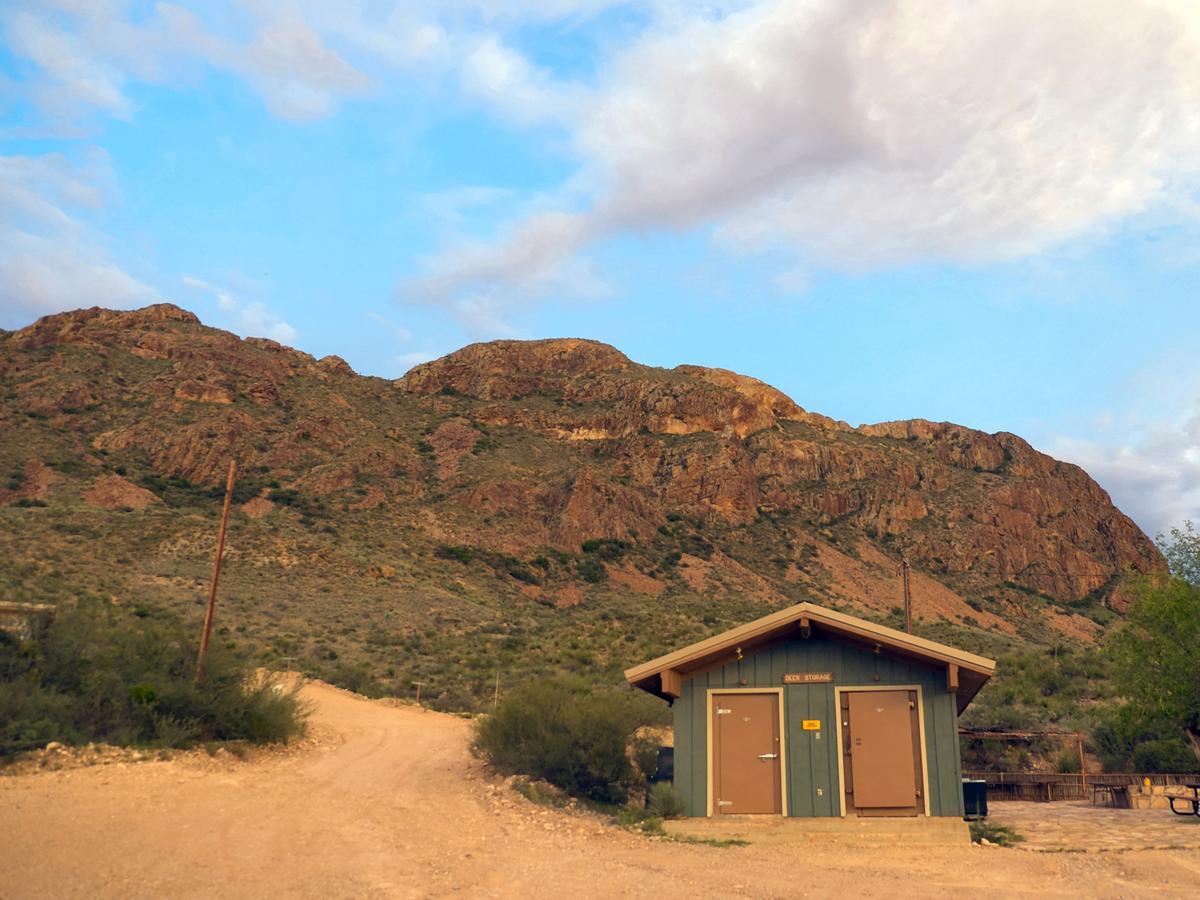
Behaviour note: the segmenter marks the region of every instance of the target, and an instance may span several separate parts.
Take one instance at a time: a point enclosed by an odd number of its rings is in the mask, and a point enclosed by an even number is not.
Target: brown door
[[[843,696],[843,747],[848,812],[852,808],[860,815],[916,815],[923,806],[916,695],[912,690],[847,692]]]
[[[746,814],[782,814],[782,760],[779,721],[778,693],[717,693],[712,695],[713,773],[713,812],[717,815]]]

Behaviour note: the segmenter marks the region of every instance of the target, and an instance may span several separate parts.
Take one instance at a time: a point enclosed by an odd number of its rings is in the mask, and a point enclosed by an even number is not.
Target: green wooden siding
[[[848,644],[817,637],[783,643],[683,682],[681,697],[674,704],[675,750],[675,784],[689,816],[707,816],[707,692],[712,688],[783,687],[789,816],[840,816],[836,724],[835,687],[911,684],[922,686],[930,807],[931,815],[962,817],[961,770],[955,697],[947,691],[945,671],[880,656]],[[786,672],[833,672],[833,684],[782,684]],[[821,731],[803,731],[802,722],[808,718],[822,721]]]

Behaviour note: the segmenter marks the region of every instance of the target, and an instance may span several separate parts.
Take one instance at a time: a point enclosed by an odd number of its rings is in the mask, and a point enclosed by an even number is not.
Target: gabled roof
[[[748,655],[787,638],[815,633],[872,648],[882,652],[944,670],[951,690],[956,691],[958,709],[960,713],[994,672],[996,661],[807,602],[803,602],[755,620],[626,670],[624,674],[629,684],[669,700],[679,697],[679,683],[695,674],[718,667],[741,653]]]

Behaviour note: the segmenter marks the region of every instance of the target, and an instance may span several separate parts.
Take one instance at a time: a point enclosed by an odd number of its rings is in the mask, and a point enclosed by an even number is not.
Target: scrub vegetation
[[[1123,625],[1110,635],[1106,649],[1113,663],[1113,680],[1124,701],[1111,712],[1095,735],[1107,754],[1140,763],[1136,771],[1193,771],[1200,766],[1200,628],[1200,539],[1189,521],[1183,530],[1173,531],[1173,540],[1164,548],[1173,574],[1144,578],[1137,583],[1135,596]]]
[[[645,725],[663,722],[663,710],[651,698],[624,691],[591,690],[584,681],[557,679],[533,683],[504,699],[493,712],[478,721],[474,747],[495,769],[508,775],[517,774],[544,780],[578,798],[615,805],[628,801],[630,789],[644,781],[645,773],[637,771],[627,751],[635,731]]]
[[[210,649],[204,681],[194,684],[196,635],[187,634],[171,616],[142,607],[129,610],[93,596],[63,611],[37,639],[20,641],[0,631],[0,757],[42,746],[50,741],[77,744],[89,742],[175,748],[216,741],[276,742],[298,736],[304,728],[305,711],[294,691],[281,691],[273,681],[257,679],[245,661],[219,642]]]
[[[1200,536],[1190,522],[1158,540],[1172,573],[1131,579],[1127,589],[1132,599],[1124,620],[1115,624],[1101,644],[1091,646],[1057,640],[1038,646],[943,626],[925,635],[997,658],[997,673],[963,716],[963,725],[1004,730],[1046,729],[1083,732],[1088,753],[1098,757],[1105,770],[1141,773],[1186,773],[1200,771],[1200,659],[1194,648],[1200,645]],[[963,765],[968,770],[1020,771],[1049,767],[1057,771],[1078,771],[1078,754],[1060,738],[1047,737],[1014,742],[971,738],[963,740]]]
[[[177,623],[192,642],[199,629],[228,456],[239,466],[214,639],[237,666],[292,669],[371,696],[416,697],[438,711],[482,712],[516,685],[573,677],[599,689],[621,684],[623,668],[805,599],[898,627],[896,559],[920,546],[945,545],[972,554],[1004,537],[984,521],[1001,488],[1031,485],[1070,513],[1038,515],[1038,528],[1063,533],[1084,496],[1080,533],[1111,509],[1085,501],[1086,478],[1066,469],[1033,478],[1041,459],[1018,443],[964,430],[908,437],[835,428],[801,417],[728,442],[720,431],[731,408],[747,396],[685,372],[608,366],[609,348],[585,375],[560,378],[535,359],[510,358],[479,373],[529,384],[485,402],[447,382],[438,391],[359,376],[294,353],[204,328],[181,310],[163,307],[144,313],[66,315],[36,331],[0,337],[0,600],[55,605],[61,622],[99,597],[146,626]],[[998,674],[968,711],[970,725],[1092,730],[1118,702],[1110,659],[1087,642],[1121,621],[1106,602],[1131,561],[1146,560],[1143,536],[1125,534],[1115,580],[1082,597],[1050,596],[1053,580],[1003,581],[990,562],[962,570],[960,559],[914,559],[914,571],[939,581],[959,597],[938,610],[918,607],[917,634],[997,657]],[[213,717],[167,709],[162,678],[124,684],[154,683],[155,701],[128,709],[113,728],[141,741],[171,741],[169,716],[189,722],[182,741]],[[919,494],[929,513],[882,529],[874,512],[898,497],[897,472],[925,472]],[[1014,767],[1055,757],[1056,745],[978,747],[978,767]],[[712,515],[703,485],[726,485],[737,507],[754,472],[755,494],[774,499],[739,516]],[[792,480],[785,446],[837,462],[827,477]],[[613,437],[562,441],[556,429],[615,414]],[[648,397],[700,429],[687,435],[660,431],[640,398]],[[68,727],[70,718],[21,712],[21,742]],[[570,505],[571,538],[563,539],[545,513]],[[1113,733],[1114,754],[1149,743],[1128,729]],[[65,689],[27,673],[49,707]],[[1177,729],[1161,732],[1163,761],[1183,744]],[[993,615],[1016,627],[1012,635],[989,629]],[[682,494],[661,491],[666,465]],[[1039,538],[1024,548],[1036,557],[1046,548]],[[21,654],[5,644],[6,667]],[[5,703],[16,703],[6,674]]]
[[[999,846],[1011,846],[1016,843],[1022,842],[1026,839],[1011,827],[983,821],[970,821],[969,825],[970,835],[972,842],[978,843],[984,840]]]

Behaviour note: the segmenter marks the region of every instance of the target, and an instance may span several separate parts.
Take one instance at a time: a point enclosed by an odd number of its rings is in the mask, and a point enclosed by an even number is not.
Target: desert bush
[[[683,802],[679,794],[672,784],[668,782],[658,782],[653,785],[649,792],[647,804],[647,811],[650,815],[662,819],[676,818],[683,814]]]
[[[1195,773],[1198,768],[1196,756],[1184,740],[1175,735],[1167,738],[1157,739],[1144,742],[1134,748],[1132,756],[1133,771],[1140,773]]]
[[[475,552],[472,548],[461,545],[443,545],[436,546],[434,553],[439,558],[453,560],[465,565],[470,563],[475,558]]]
[[[585,553],[596,554],[600,559],[610,561],[619,560],[628,550],[630,546],[627,542],[616,539],[589,539],[582,543],[581,548]]]
[[[1198,768],[1197,760],[1180,731],[1160,722],[1151,721],[1129,705],[1111,710],[1093,732],[1093,739],[1102,764],[1107,771],[1129,771],[1141,773],[1183,773],[1196,772]]]
[[[649,780],[657,772],[658,750],[660,745],[658,739],[647,736],[636,736],[631,743],[631,754],[635,767],[643,780]]]
[[[586,581],[590,583],[598,583],[605,580],[608,576],[607,570],[604,564],[595,559],[588,558],[584,558],[577,561],[576,565],[576,569],[579,575]]]
[[[1054,760],[1056,771],[1063,774],[1080,773],[1080,760],[1076,752],[1064,750],[1057,754]]]
[[[653,718],[632,696],[614,691],[590,691],[580,682],[559,679],[536,682],[506,697],[493,712],[478,722],[474,748],[504,774],[523,774],[546,781],[574,795],[606,803],[622,803],[628,798],[628,789],[636,777],[626,751],[632,733]]]
[[[206,678],[199,684],[194,683],[195,637],[184,632],[178,620],[142,607],[140,616],[102,600],[91,599],[62,610],[41,640],[20,642],[0,632],[0,755],[31,749],[52,740],[68,743],[99,741],[121,745],[188,746],[202,740],[270,742],[288,739],[302,732],[305,712],[296,692],[281,691],[272,681],[254,679],[246,664],[217,642],[212,646],[206,664]]]
[[[329,683],[368,697],[375,698],[384,696],[387,692],[384,685],[380,684],[366,665],[361,663],[354,664],[340,662],[331,668],[321,673],[322,678]]]

